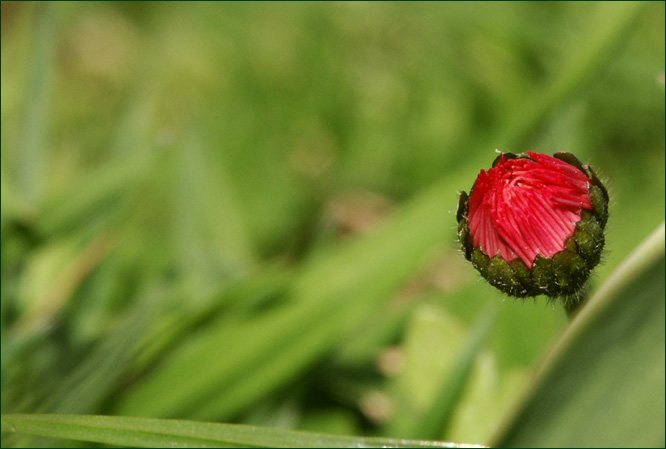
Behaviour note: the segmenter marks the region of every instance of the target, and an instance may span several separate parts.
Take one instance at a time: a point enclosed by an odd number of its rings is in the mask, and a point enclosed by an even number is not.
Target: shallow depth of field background
[[[645,3],[627,26],[614,26],[610,4],[578,2],[490,3],[78,3],[2,3],[2,220],[2,412],[116,414],[246,423],[346,434],[428,438],[486,444],[547,350],[567,324],[562,307],[545,300],[510,300],[482,281],[457,249],[455,212],[459,190],[469,190],[480,169],[489,167],[498,149],[505,151],[571,152],[595,168],[612,192],[606,258],[593,277],[593,290],[664,219],[664,2]],[[419,425],[420,414],[437,408],[434,397],[449,401],[444,419],[432,430]],[[474,355],[473,369],[454,379],[466,350]],[[485,321],[492,320],[491,332],[484,336]]]

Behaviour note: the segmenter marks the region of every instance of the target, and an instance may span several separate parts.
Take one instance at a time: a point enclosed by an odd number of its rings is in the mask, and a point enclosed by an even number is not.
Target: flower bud
[[[557,153],[551,156],[529,152],[519,155],[504,153],[498,156],[489,171],[481,170],[469,194],[461,192],[457,211],[458,233],[465,256],[489,283],[509,295],[520,297],[543,295],[553,297],[574,295],[579,292],[600,260],[605,241],[604,230],[608,216],[608,192],[589,165],[582,165],[576,157],[569,153]]]

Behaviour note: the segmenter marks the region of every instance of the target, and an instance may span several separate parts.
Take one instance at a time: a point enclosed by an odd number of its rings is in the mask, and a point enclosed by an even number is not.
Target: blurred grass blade
[[[204,137],[195,131],[184,138],[182,143],[175,148],[174,157],[171,161],[173,181],[171,194],[174,220],[174,239],[177,243],[176,248],[183,271],[197,275],[208,274],[214,278],[219,277],[221,273],[236,274],[249,267],[254,260],[252,245],[246,231],[244,221],[233,186],[224,166],[219,163],[214,163],[207,152]],[[214,173],[210,167],[215,167]]]
[[[130,313],[129,318],[95,347],[94,351],[63,381],[59,388],[44,404],[43,410],[65,413],[87,413],[91,410],[95,410],[118,382],[137,353],[138,342],[147,329],[141,325],[153,319],[155,299],[151,298],[144,303],[137,304],[135,313]],[[148,292],[153,295],[157,297],[156,293]]]
[[[88,173],[70,184],[64,191],[50,196],[43,202],[38,225],[38,231],[45,236],[53,237],[63,234],[72,233],[73,230],[80,232],[82,227],[89,226],[96,220],[101,221],[110,219],[120,212],[132,193],[151,168],[151,163],[155,163],[155,157],[142,153],[135,153],[120,158]]]
[[[455,444],[442,442],[329,435],[255,426],[141,418],[80,415],[31,415],[10,414],[2,416],[2,432],[12,432],[114,445],[137,447],[326,447],[462,447]]]
[[[220,313],[223,308],[225,315],[244,315],[250,313],[272,298],[278,296],[286,287],[294,274],[280,264],[268,264],[254,271],[252,276],[236,280],[229,284],[215,288],[206,294],[201,306],[184,314],[182,312],[162,315],[160,321],[156,320],[155,327],[146,335],[142,350],[130,371],[140,372],[148,367],[171,349],[182,338],[190,331],[210,317]]]
[[[436,439],[442,436],[450,422],[459,400],[469,380],[473,367],[494,322],[497,317],[499,309],[499,303],[490,303],[478,319],[454,365],[451,370],[443,381],[428,410],[419,417],[414,428],[404,434],[407,438],[419,438]]]
[[[633,29],[631,25],[635,22],[643,6],[643,2],[625,1],[623,2],[601,2],[596,4],[594,13],[587,22],[587,27],[583,35],[584,44],[572,48],[561,68],[546,89],[540,90],[519,103],[516,113],[507,115],[509,122],[499,127],[505,131],[499,142],[514,152],[521,144],[528,130],[532,131],[555,109],[563,104],[577,91],[589,83],[599,72],[599,68],[607,64],[609,58]]]
[[[27,201],[33,204],[38,201],[45,178],[45,172],[47,161],[47,134],[49,118],[50,94],[50,88],[55,45],[54,33],[55,27],[53,13],[53,5],[49,2],[33,4],[35,18],[34,23],[32,53],[29,65],[27,94],[23,127],[23,140],[21,144],[21,151],[18,151],[18,184]]]
[[[306,366],[331,349],[355,327],[371,317],[379,304],[389,299],[394,291],[425,262],[424,255],[437,248],[449,232],[450,212],[440,205],[442,194],[436,190],[433,197],[423,196],[396,217],[391,225],[370,237],[342,246],[338,251],[310,263],[299,274],[287,296],[289,300],[282,305],[231,327],[224,316],[199,333],[196,341],[191,341],[135,386],[119,403],[117,414],[168,417],[190,413],[200,419],[227,417],[300,372]],[[161,393],[166,390],[172,391],[168,396]]]
[[[10,181],[10,177],[5,170],[5,165],[0,170],[0,223],[3,234],[4,234],[7,224],[14,220],[26,222],[32,220],[36,212],[33,206],[29,204],[23,196],[16,190],[16,186]]]
[[[664,297],[665,293],[664,228],[663,223],[648,239],[633,252],[580,312],[546,361],[526,399],[496,440],[494,446],[505,447],[663,447],[665,442],[664,426],[665,394],[664,380],[665,358],[665,316]]]

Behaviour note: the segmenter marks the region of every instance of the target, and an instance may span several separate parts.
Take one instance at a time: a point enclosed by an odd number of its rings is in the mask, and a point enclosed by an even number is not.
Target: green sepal
[[[588,267],[592,269],[599,263],[604,245],[605,240],[602,226],[599,223],[594,215],[586,211],[583,211],[581,220],[577,223],[574,235],[578,249],[578,253],[586,262]]]
[[[536,257],[532,267],[532,279],[536,288],[543,294],[550,296],[556,296],[559,294],[559,290],[553,270],[553,264],[551,259],[546,258],[539,254]]]
[[[516,296],[526,296],[526,290],[518,280],[516,274],[508,262],[498,255],[490,258],[486,275],[486,278],[490,283],[509,295]]]
[[[595,214],[602,228],[606,225],[608,217],[608,200],[606,196],[601,188],[595,185],[589,185],[589,192],[590,200]]]
[[[585,261],[580,255],[567,251],[561,251],[552,256],[552,267],[556,282],[559,288],[558,295],[569,295],[573,294],[581,288],[589,276],[590,270]]]
[[[565,251],[568,251],[573,253],[577,253],[577,247],[576,243],[575,238],[574,236],[570,236],[565,242]]]
[[[471,257],[471,261],[473,265],[483,276],[485,279],[489,263],[489,257],[479,248],[475,248],[472,252]]]
[[[513,270],[517,279],[524,288],[525,294],[519,296],[536,296],[541,292],[536,288],[532,279],[531,272],[525,263],[520,259],[516,259],[509,263]]]
[[[498,255],[490,258],[479,248],[475,248],[472,252],[471,256],[471,260],[474,266],[485,279],[492,285],[508,295],[519,297],[523,297],[533,295],[523,282],[524,279],[529,286],[529,270],[522,261],[514,261],[510,264]],[[518,271],[513,267],[518,266]]]

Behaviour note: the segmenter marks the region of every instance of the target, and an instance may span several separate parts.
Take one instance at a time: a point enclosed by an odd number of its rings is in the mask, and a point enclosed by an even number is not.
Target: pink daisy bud
[[[543,294],[553,297],[575,295],[588,279],[592,268],[598,264],[604,245],[604,229],[608,215],[608,195],[605,188],[591,168],[583,165],[570,153],[557,153],[553,156],[529,152],[525,155],[501,154],[488,171],[482,170],[473,186],[469,196],[463,191],[460,196],[458,212],[459,235],[466,257],[491,284],[509,295],[522,297]]]

